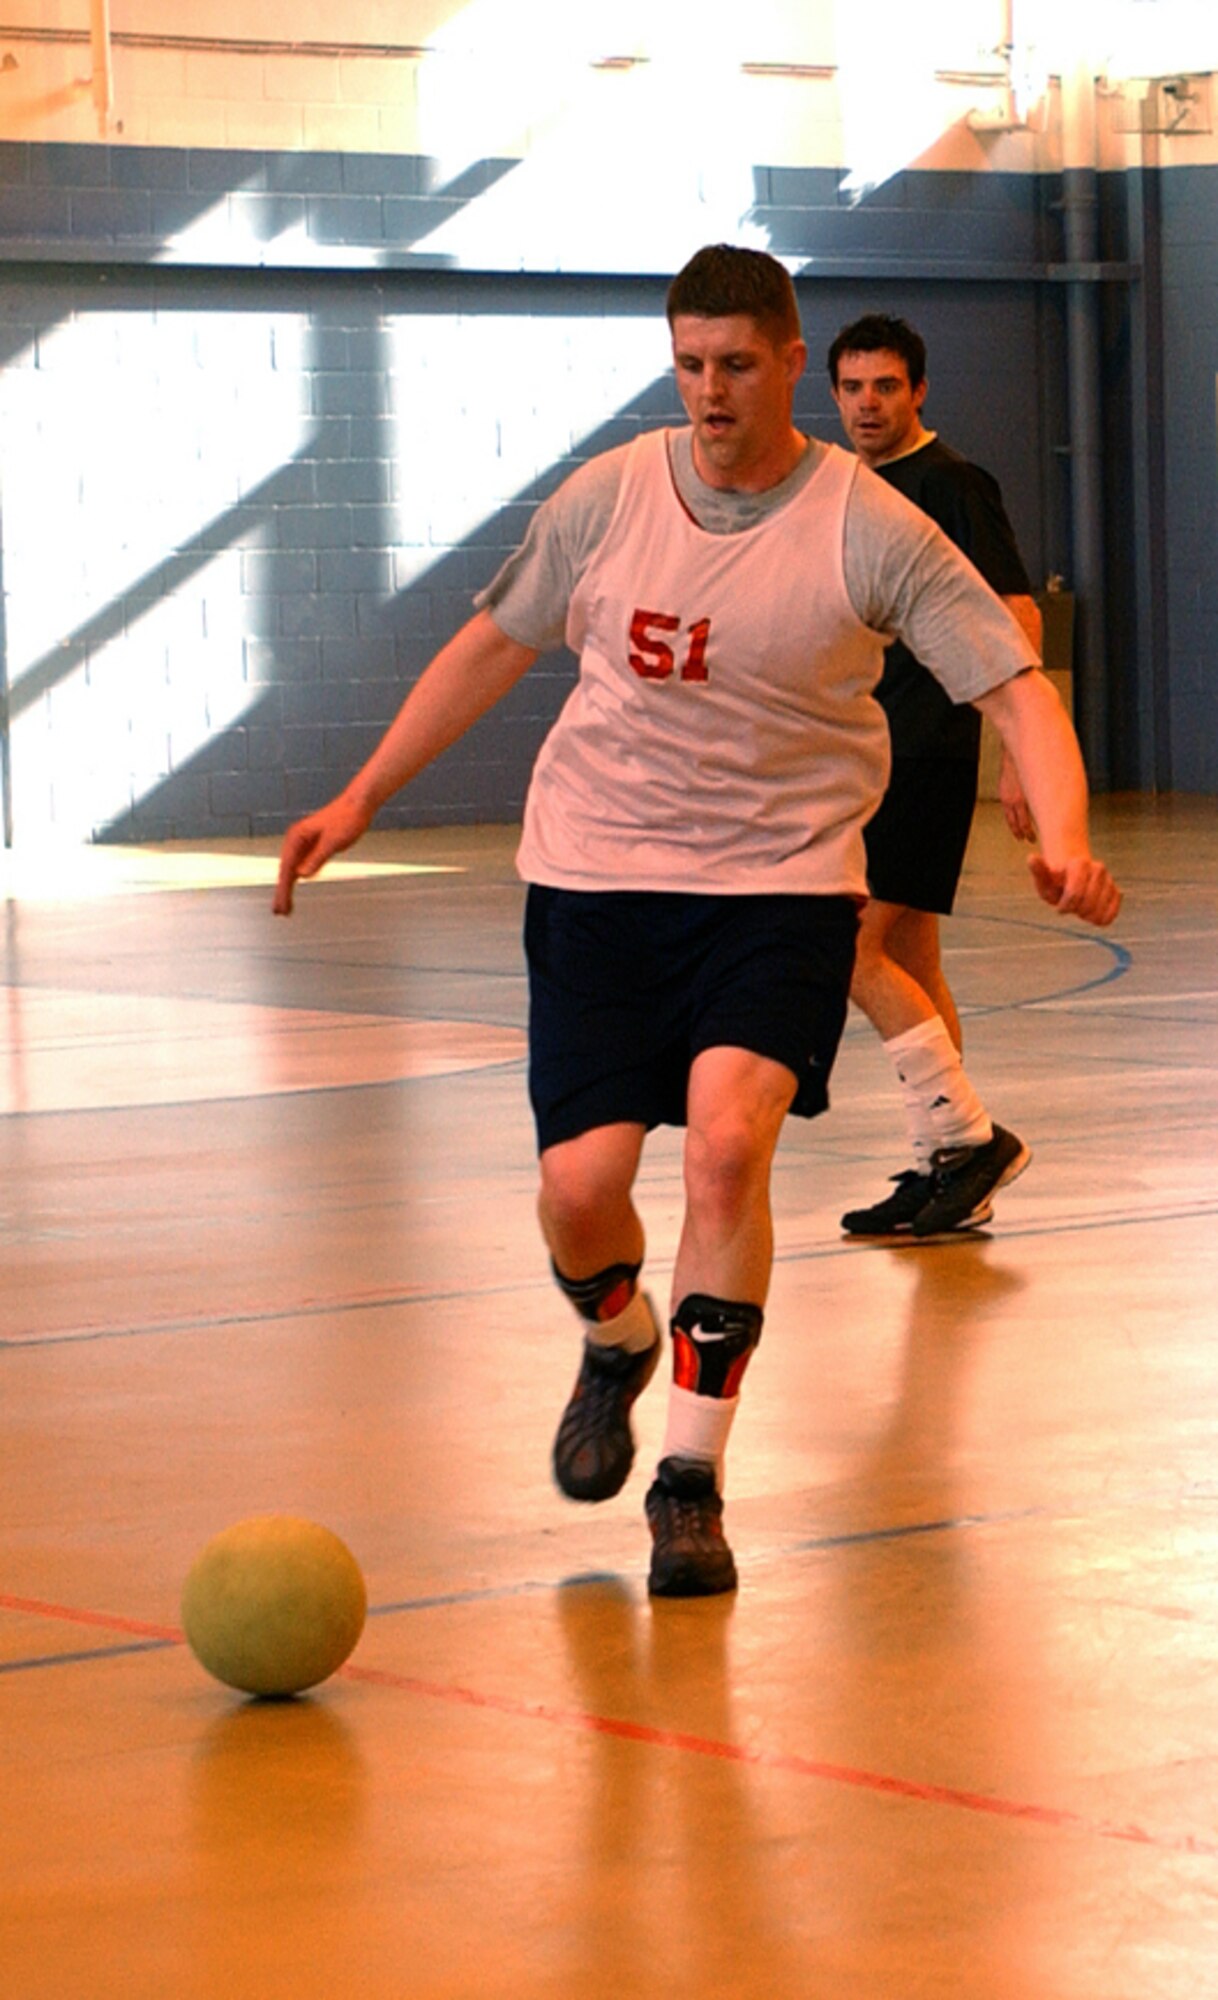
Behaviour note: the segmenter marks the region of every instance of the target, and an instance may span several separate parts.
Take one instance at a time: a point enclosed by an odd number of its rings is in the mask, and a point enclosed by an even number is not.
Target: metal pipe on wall
[[[1067,282],[1067,344],[1072,561],[1071,583],[1076,597],[1075,700],[1077,727],[1091,782],[1101,789],[1109,782],[1108,695],[1104,608],[1105,593],[1100,312],[1100,290],[1093,267],[1098,264],[1099,236],[1095,77],[1091,62],[1084,57],[1063,80],[1063,213],[1066,263],[1079,273]]]
[[[5,598],[3,586],[3,565],[2,534],[0,534],[0,844],[6,850],[12,848],[14,828],[12,784],[10,692],[9,683]],[[3,517],[0,513],[0,530]]]
[[[1006,120],[1012,127],[1018,123],[1019,113],[1014,86],[1013,62],[1014,58],[1014,0],[1002,0],[999,51],[1003,58],[1005,73],[1004,106]]]
[[[110,0],[91,0],[90,34],[92,58],[92,92],[97,113],[99,133],[104,137],[109,131],[112,119],[114,100],[110,17]]]
[[[1143,141],[1143,161],[1126,175],[1130,249],[1140,274],[1131,290],[1129,310],[1132,410],[1131,493],[1134,527],[1137,622],[1137,668],[1133,707],[1123,704],[1134,760],[1130,775],[1139,790],[1172,790],[1173,768],[1166,578],[1168,565],[1166,540],[1162,234],[1157,154],[1153,137]],[[1123,770],[1117,773],[1118,784],[1128,781]]]

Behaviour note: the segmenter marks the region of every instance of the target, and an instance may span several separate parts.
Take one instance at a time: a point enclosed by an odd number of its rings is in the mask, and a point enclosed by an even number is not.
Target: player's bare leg
[[[913,1160],[912,1167],[894,1176],[894,1191],[872,1206],[848,1211],[841,1223],[847,1235],[925,1237],[985,1223],[992,1213],[992,1194],[1023,1170],[1031,1154],[1019,1137],[994,1124],[962,1065],[960,1019],[942,968],[937,915],[873,899],[862,913],[851,997],[880,1033],[900,1084]]]
[[[958,1051],[963,1045],[957,1009],[942,970],[937,915],[872,898],[861,912],[851,997],[886,1042],[938,1014]]]
[[[661,1335],[650,1299],[638,1286],[645,1245],[643,1226],[631,1196],[645,1134],[643,1125],[623,1123],[599,1127],[547,1149],[542,1155],[539,1218],[557,1282],[579,1315],[585,1336],[579,1372],[556,1434],[552,1459],[558,1486],[571,1498],[592,1501],[610,1498],[625,1484],[636,1449],[630,1423],[631,1406],[656,1369],[661,1349]]]
[[[654,1596],[710,1595],[736,1587],[735,1564],[723,1532],[721,1491],[725,1453],[745,1370],[760,1337],[773,1257],[770,1181],[774,1150],[797,1083],[790,1069],[739,1048],[716,1048],[699,1055],[691,1070],[685,1161],[686,1211],[673,1282],[673,1379],[662,1455],[645,1505],[654,1540],[649,1587]]]

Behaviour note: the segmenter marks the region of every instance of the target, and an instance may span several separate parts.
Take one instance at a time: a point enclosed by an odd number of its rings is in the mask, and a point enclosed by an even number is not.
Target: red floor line
[[[812,1759],[795,1753],[774,1752],[609,1716],[466,1688],[456,1683],[439,1683],[387,1670],[349,1664],[339,1670],[340,1677],[453,1704],[604,1735],[641,1744],[811,1778],[926,1804],[935,1804],[1158,1849],[1218,1858],[1218,1839],[1092,1820],[1074,1812]],[[181,1629],[0,1592],[0,1608],[141,1636],[183,1642]]]
[[[341,1671],[344,1677],[465,1706],[606,1735],[641,1744],[798,1775],[927,1804],[935,1804],[1158,1849],[1218,1858],[1218,1840],[1186,1833],[1180,1834],[1093,1820],[1073,1812],[821,1761],[791,1753],[775,1752],[612,1717],[468,1689],[456,1684],[437,1683],[384,1670],[349,1665]]]
[[[47,1601],[0,1593],[0,1609],[9,1610],[112,1631],[118,1631],[138,1636],[181,1642],[185,1638],[180,1628],[163,1626],[114,1614],[97,1612]]]
[[[460,1300],[478,1301],[524,1290],[551,1293],[550,1281],[540,1277],[515,1283],[452,1289],[414,1289],[385,1286],[362,1292],[348,1290],[331,1296],[259,1303],[243,1311],[200,1315],[193,1318],[120,1322],[106,1319],[51,1329],[0,1334],[0,1352],[108,1340],[187,1335],[246,1326],[270,1327],[290,1320],[429,1306]],[[1193,1203],[1178,1201],[1163,1209],[1119,1210],[1088,1216],[1058,1216],[1044,1222],[1003,1223],[1002,1241],[1089,1234],[1120,1227],[1142,1227],[1205,1220],[1218,1213],[1218,1204],[1200,1197]],[[774,1263],[784,1266],[876,1254],[874,1245],[863,1239],[834,1240],[777,1250]],[[899,1239],[883,1243],[883,1249],[906,1257],[919,1254],[917,1246]]]

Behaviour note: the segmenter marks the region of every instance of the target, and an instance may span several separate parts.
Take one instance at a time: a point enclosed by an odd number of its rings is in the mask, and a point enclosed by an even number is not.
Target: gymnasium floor
[[[941,1246],[878,1248],[842,1242],[836,1220],[903,1163],[898,1104],[878,1041],[853,1017],[825,1121],[789,1126],[776,1169],[777,1278],[732,1446],[727,1519],[742,1578],[736,1599],[650,1605],[641,1504],[664,1422],[660,1380],[639,1405],[640,1461],[623,1496],[600,1509],[572,1507],[550,1485],[549,1438],[576,1367],[578,1328],[549,1282],[533,1219],[534,1169],[524,1083],[520,892],[503,830],[373,836],[280,923],[269,916],[270,849],[103,851],[5,864],[0,1520],[0,1988],[6,2000],[673,2000],[941,2000],[1201,2000],[1218,1993],[1218,809],[1207,799],[1099,803],[1095,840],[1127,891],[1115,931],[1089,934],[1036,903],[994,807],[983,807],[949,953],[974,1075],[997,1114],[1031,1140],[1036,1159],[982,1236]],[[234,1519],[283,1509],[337,1529],[365,1568],[372,1614],[349,1667],[306,1700],[246,1703],[207,1678],[177,1636],[180,1583],[202,1542]],[[640,1183],[655,1291],[665,1304],[680,1198],[677,1137],[655,1135]]]

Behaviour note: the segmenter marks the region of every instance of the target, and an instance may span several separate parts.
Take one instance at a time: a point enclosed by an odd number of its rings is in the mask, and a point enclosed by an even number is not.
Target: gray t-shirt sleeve
[[[626,447],[619,447],[583,464],[535,511],[522,543],[475,599],[476,608],[488,610],[507,636],[540,652],[563,645],[569,599],[590,557],[608,529],[618,495]]]
[[[860,465],[847,509],[843,557],[847,591],[858,617],[873,630],[900,639],[935,676],[956,703],[971,701],[1039,662],[1038,655],[1008,610],[957,548],[929,517],[867,468]]]
[[[969,563],[930,518],[868,469],[860,465],[847,508],[843,555],[847,595],[860,620],[878,633],[901,638],[958,702],[972,700],[1038,661],[1015,621]],[[507,636],[542,653],[564,644],[568,606],[573,590],[613,518],[627,447],[622,445],[583,464],[537,509],[520,546],[475,599]],[[723,495],[685,494],[699,516],[717,500],[719,511],[706,514],[703,524],[719,533],[737,523],[751,526],[759,511],[756,496],[732,494],[726,511]],[[824,448],[818,446],[801,476],[813,470]]]

